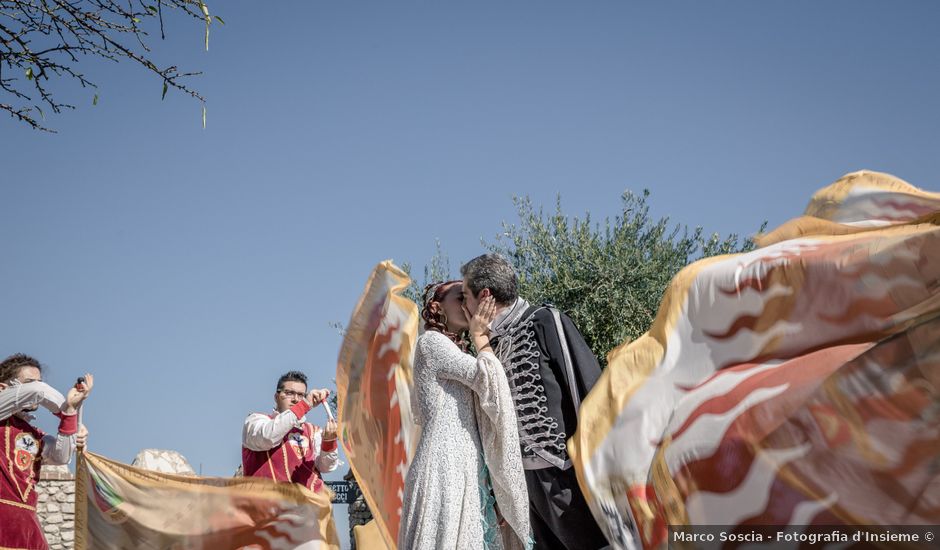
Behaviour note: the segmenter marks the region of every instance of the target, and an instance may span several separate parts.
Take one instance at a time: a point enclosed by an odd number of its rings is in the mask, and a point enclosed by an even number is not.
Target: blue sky
[[[240,426],[247,413],[269,409],[277,375],[298,368],[330,387],[341,337],[329,323],[346,321],[372,267],[387,257],[421,266],[433,256],[438,238],[454,267],[482,251],[481,238],[492,240],[503,221],[515,221],[512,195],[527,195],[550,208],[559,193],[568,214],[616,215],[622,191],[650,188],[652,212],[708,231],[751,233],[766,219],[772,227],[801,212],[813,191],[852,170],[881,169],[933,191],[940,169],[940,2],[626,2],[209,2],[227,24],[213,26],[208,53],[198,23],[171,19],[166,43],[156,44],[156,60],[205,73],[190,82],[208,97],[208,128],[202,129],[199,103],[172,92],[160,102],[161,83],[128,66],[89,62],[86,69],[101,85],[99,105],[92,107],[90,90],[74,98],[80,109],[47,119],[60,133],[48,136],[0,118],[0,259],[0,355],[26,351],[48,364],[47,379],[62,388],[87,369],[99,377],[86,413],[92,450],[125,462],[147,447],[177,449],[207,475],[231,475],[239,462]]]

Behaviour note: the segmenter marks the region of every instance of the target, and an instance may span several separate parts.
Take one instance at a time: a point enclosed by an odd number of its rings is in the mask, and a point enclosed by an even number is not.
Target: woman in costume
[[[495,315],[495,302],[483,301],[472,319],[463,306],[461,280],[429,285],[425,290],[423,312],[425,331],[417,340],[414,361],[414,394],[413,405],[416,422],[422,426],[422,433],[406,479],[398,547],[411,550],[484,549],[522,549],[531,547],[528,502],[520,452],[514,407],[504,371],[489,345],[489,325]],[[478,356],[470,356],[460,335],[468,330]]]

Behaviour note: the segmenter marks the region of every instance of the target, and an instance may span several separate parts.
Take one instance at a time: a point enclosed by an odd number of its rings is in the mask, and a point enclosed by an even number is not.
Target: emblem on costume
[[[304,434],[295,432],[288,435],[288,439],[290,446],[296,454],[298,458],[303,459],[306,455],[307,451],[310,447],[310,441]]]
[[[25,432],[17,435],[15,439],[15,445],[14,462],[19,469],[24,471],[32,468],[36,456],[39,450],[39,443],[32,434]]]

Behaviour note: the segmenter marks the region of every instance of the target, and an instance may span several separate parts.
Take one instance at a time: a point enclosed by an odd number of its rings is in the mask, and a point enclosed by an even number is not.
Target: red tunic
[[[40,474],[44,433],[15,415],[0,421],[0,490],[0,548],[5,549],[46,550],[48,547],[36,514],[36,508],[38,497],[35,486]],[[69,434],[77,432],[77,420],[75,416],[60,417],[62,421],[59,428],[60,433]]]
[[[323,483],[315,464],[319,452],[314,447],[314,434],[319,429],[309,423],[304,423],[299,427],[294,427],[285,436],[280,444],[268,451],[254,451],[243,446],[242,452],[243,464],[243,472],[245,476],[263,477],[282,482],[298,483],[318,492]],[[335,450],[336,441],[324,441],[321,446],[321,451],[328,452]],[[277,415],[270,414],[271,419]]]

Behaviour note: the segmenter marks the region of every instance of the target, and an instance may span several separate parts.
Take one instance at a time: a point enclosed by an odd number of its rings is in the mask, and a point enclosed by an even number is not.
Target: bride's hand
[[[496,306],[495,301],[492,296],[488,296],[481,300],[475,314],[469,319],[469,331],[471,338],[475,340],[484,337],[488,336],[490,329],[490,324],[496,316]]]

